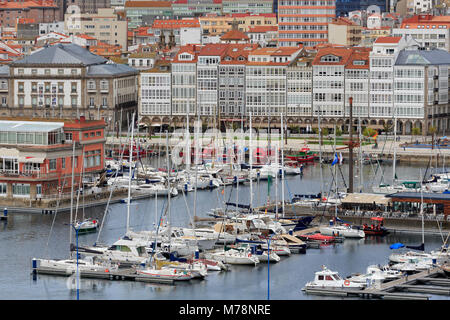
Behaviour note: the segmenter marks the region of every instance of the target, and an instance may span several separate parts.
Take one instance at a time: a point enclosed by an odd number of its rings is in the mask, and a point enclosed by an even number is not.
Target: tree
[[[335,135],[338,137],[342,136],[343,132],[342,129],[341,129],[338,127],[336,127],[336,130]]]
[[[437,128],[433,126],[430,126],[428,129],[428,133],[432,135],[432,149],[434,149],[434,145],[435,135],[437,131]]]
[[[413,127],[411,132],[412,134],[412,136],[416,136],[421,134],[421,129],[417,127]],[[412,137],[410,138],[412,139]],[[412,140],[410,141],[412,142]]]
[[[369,127],[368,127],[364,128],[364,129],[362,134],[366,137],[372,137],[378,132],[374,129]]]

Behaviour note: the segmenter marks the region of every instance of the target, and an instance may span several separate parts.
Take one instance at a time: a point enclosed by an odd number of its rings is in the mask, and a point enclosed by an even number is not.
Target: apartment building
[[[128,21],[128,28],[131,29],[146,25],[151,25],[154,19],[160,19],[173,17],[172,2],[168,1],[126,1],[124,8],[125,14]]]
[[[246,105],[247,115],[250,111],[256,117],[254,121],[263,120],[259,117],[279,117],[281,113],[287,114],[287,99],[286,80],[287,68],[303,49],[300,47],[284,47],[272,48],[266,47],[253,50],[249,55],[246,67]]]
[[[33,19],[35,23],[44,23],[56,21],[60,20],[60,9],[54,0],[28,0],[24,1],[0,1],[0,24],[4,29],[14,30],[16,27],[18,19],[22,18],[29,19]]]
[[[336,0],[282,0],[278,2],[278,16],[279,38],[278,42],[280,47],[295,47],[301,44],[306,47],[313,47],[319,44],[327,42],[328,36],[327,26],[336,16]]]
[[[171,113],[171,66],[170,62],[162,60],[158,60],[153,68],[140,72],[140,89],[139,114],[140,116],[153,115],[166,115]]]
[[[196,45],[185,45],[187,46],[182,46],[172,61],[172,107],[171,114],[175,116],[186,116],[186,114],[194,115],[197,114],[197,69],[198,55],[200,52],[202,46]]]
[[[115,9],[105,8],[98,8],[96,13],[85,13],[76,15],[66,14],[64,23],[66,32],[69,35],[78,35],[85,34],[94,38],[101,42],[112,45],[117,45],[121,46],[123,50],[127,51],[127,34],[128,30],[127,25],[127,21],[113,11]]]
[[[51,118],[63,118],[72,119],[84,116],[88,119],[103,119],[108,123],[109,129],[114,128],[115,122],[120,119],[119,112],[131,113],[137,109],[137,81],[138,71],[128,66],[110,63],[105,58],[98,56],[75,44],[64,44],[60,43],[52,46],[46,46],[32,54],[3,67],[0,71],[0,80],[2,84],[0,92],[1,105],[0,112],[1,116],[22,116],[32,118],[40,117]]]
[[[439,16],[427,15],[416,15],[410,18],[404,18],[399,28],[394,28],[392,32],[394,36],[409,36],[425,47],[433,47],[446,50],[450,50],[450,17],[446,16]]]
[[[222,0],[222,11],[224,14],[241,13],[251,13],[255,14],[264,13],[274,13],[274,0]]]
[[[328,43],[333,44],[348,46],[354,46],[359,45],[362,39],[361,36],[363,27],[348,19],[349,18],[338,17],[328,24]]]

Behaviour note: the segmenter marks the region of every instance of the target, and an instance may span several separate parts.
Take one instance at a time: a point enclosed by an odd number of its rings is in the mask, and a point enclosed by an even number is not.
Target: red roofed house
[[[58,120],[18,118],[0,118],[0,131],[10,133],[0,137],[0,195],[10,200],[23,201],[27,203],[41,199],[45,202],[45,199],[61,192],[66,195],[61,198],[70,199],[70,194],[72,182],[72,160],[75,159],[74,166],[74,184],[78,186],[82,173],[85,178],[92,176],[94,180],[104,167],[105,139],[104,131],[106,124],[104,120],[86,120],[82,118],[73,120],[62,119]],[[73,154],[73,143],[75,143],[75,154]]]
[[[181,46],[192,43],[201,43],[201,27],[198,18],[185,18],[183,19],[157,19],[153,21],[152,29],[155,35],[155,39],[160,43],[166,45],[170,43],[174,46]]]
[[[276,41],[278,37],[278,26],[253,26],[255,27],[250,27],[248,32],[247,33],[250,39],[251,44],[252,43],[256,43],[263,47],[267,46],[268,45],[272,46],[276,46]]]
[[[26,0],[22,1],[0,1],[0,24],[5,28],[16,28],[16,26],[18,19],[34,20],[37,23],[45,23],[59,20],[60,16],[60,9],[53,0]]]

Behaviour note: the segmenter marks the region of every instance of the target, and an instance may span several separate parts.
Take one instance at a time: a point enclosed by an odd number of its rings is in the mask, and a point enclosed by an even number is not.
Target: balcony
[[[56,173],[42,173],[38,171],[16,172],[12,170],[4,170],[0,171],[0,178],[5,180],[18,181],[33,180],[37,179],[41,180],[56,179],[62,175],[55,172]]]

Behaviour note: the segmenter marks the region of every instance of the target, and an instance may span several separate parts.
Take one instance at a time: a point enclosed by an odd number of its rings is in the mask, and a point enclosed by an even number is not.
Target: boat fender
[[[248,257],[251,257],[251,253],[250,254],[249,252]]]
[[[174,271],[175,275],[176,273],[176,268]]]
[[[109,269],[105,269],[105,272],[108,273],[109,271]]]
[[[345,280],[344,283],[345,286],[349,286],[350,285],[350,281],[349,280]]]

